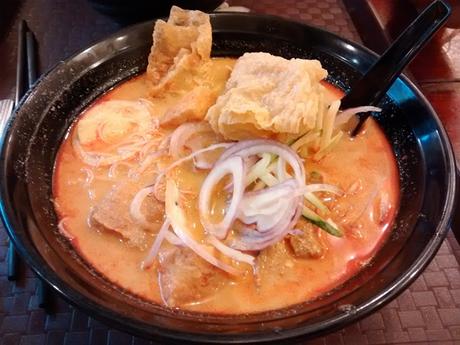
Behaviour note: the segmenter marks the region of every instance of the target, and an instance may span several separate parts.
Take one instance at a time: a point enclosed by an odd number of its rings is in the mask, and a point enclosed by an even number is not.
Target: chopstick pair
[[[16,82],[15,105],[16,107],[28,88],[29,89],[37,79],[36,47],[34,35],[28,28],[26,23],[23,19],[19,24],[18,33],[18,46],[17,57]]]
[[[16,108],[25,92],[25,83],[30,84],[28,81],[28,72],[26,76],[26,55],[34,55],[26,52],[27,46],[32,47],[31,44],[27,44],[27,32],[28,30],[25,21],[22,20],[19,24],[18,31],[18,45],[17,52],[16,75],[16,85],[14,107]],[[17,280],[18,276],[18,266],[20,262],[19,258],[15,250],[13,243],[10,240],[8,249],[7,266],[8,270],[7,274],[8,280],[13,281]],[[34,61],[27,62],[28,64]]]
[[[18,32],[18,47],[17,54],[16,77],[15,108],[17,106],[27,90],[31,88],[37,78],[37,53],[35,37],[32,31],[27,26],[26,22],[23,20],[19,23]],[[18,267],[20,260],[11,241],[10,240],[8,251],[8,278],[10,281],[18,279]],[[49,293],[50,293],[48,285],[39,278],[37,290],[38,298],[38,306],[47,310],[49,306]]]

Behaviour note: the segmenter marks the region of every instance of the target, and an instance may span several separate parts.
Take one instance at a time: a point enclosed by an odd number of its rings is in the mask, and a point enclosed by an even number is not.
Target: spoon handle
[[[342,100],[341,107],[343,109],[355,107],[363,105],[376,105],[386,93],[394,81],[405,67],[440,28],[445,23],[451,12],[451,8],[445,1],[437,0],[432,3],[414,20],[375,63],[365,74],[362,78],[352,85],[351,90]],[[369,115],[369,113],[360,115],[360,120],[352,135],[358,133],[362,125]]]

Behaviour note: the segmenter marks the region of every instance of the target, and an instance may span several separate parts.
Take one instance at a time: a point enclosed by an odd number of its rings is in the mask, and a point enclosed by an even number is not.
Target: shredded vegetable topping
[[[141,210],[147,196],[152,195],[166,206],[166,218],[143,264],[144,269],[152,265],[165,238],[171,245],[186,246],[209,263],[231,274],[237,274],[241,271],[233,266],[239,263],[255,265],[254,254],[280,241],[289,234],[295,236],[297,223],[302,216],[312,224],[337,237],[343,236],[342,230],[331,219],[328,207],[316,193],[327,193],[341,198],[343,191],[336,186],[325,183],[309,183],[306,177],[304,158],[309,158],[314,161],[321,160],[337,145],[344,133],[343,127],[356,113],[382,110],[376,107],[366,106],[340,111],[340,100],[326,101],[323,94],[318,92],[316,102],[322,106],[316,109],[310,108],[312,120],[306,133],[288,141],[289,146],[276,140],[260,139],[241,140],[237,142],[222,142],[224,138],[207,122],[185,122],[171,132],[159,133],[158,121],[152,119],[149,109],[153,107],[149,102],[134,102],[122,101],[125,108],[116,108],[110,101],[100,104],[100,111],[80,122],[72,138],[73,148],[83,162],[94,168],[109,166],[108,177],[113,178],[121,166],[127,165],[130,179],[138,179],[159,157],[173,162],[158,173],[153,183],[138,190],[129,204],[129,216],[138,224],[147,229],[152,227]],[[172,170],[193,159],[194,167],[207,172],[200,189],[196,204],[204,237],[198,241],[188,228],[186,215],[179,202],[180,191],[169,174]],[[217,191],[225,195],[225,205],[220,218],[216,217],[214,207]],[[87,186],[94,178],[93,170],[85,168]],[[380,213],[384,219],[387,207],[383,199]],[[207,155],[212,152],[221,154],[211,159]],[[111,116],[103,116],[104,111],[112,111]],[[133,167],[134,158],[138,159],[138,164]],[[102,150],[97,142],[104,142]],[[203,146],[207,142],[212,144]],[[251,255],[244,252],[251,251]]]
[[[240,272],[231,265],[221,261],[212,253],[211,246],[231,261],[255,265],[254,256],[244,253],[246,251],[259,251],[281,240],[288,234],[295,234],[295,226],[301,216],[334,236],[342,236],[341,230],[329,219],[325,220],[305,204],[309,204],[323,212],[328,209],[313,193],[320,192],[331,193],[339,196],[344,194],[338,187],[323,183],[307,184],[304,164],[298,155],[291,147],[272,140],[258,139],[241,141],[236,143],[220,143],[196,151],[175,161],[158,175],[154,186],[143,189],[136,196],[131,206],[131,212],[135,218],[144,221],[140,211],[140,206],[146,195],[153,192],[158,188],[162,179],[166,177],[166,213],[177,239],[171,241],[188,247],[205,260],[231,274]],[[168,172],[204,152],[213,151],[222,148],[226,149],[212,167],[201,186],[197,205],[205,236],[201,243],[195,240],[187,228],[186,217],[178,201],[180,193],[175,183],[167,177]],[[228,201],[222,219],[215,221],[211,215],[211,210],[215,194],[222,182],[230,176],[232,181],[223,188],[228,194]],[[157,254],[159,244],[169,233],[162,227],[144,264],[144,268],[152,264],[152,253]],[[192,127],[183,125],[178,133],[183,133]],[[305,141],[304,136],[293,143],[293,147],[299,147],[299,140]],[[179,140],[173,133],[171,144]],[[179,152],[177,148],[169,152]]]
[[[219,260],[211,248],[231,261],[254,265],[254,256],[243,252],[248,251],[257,252],[281,240],[289,234],[294,237],[296,224],[301,216],[314,225],[334,236],[340,237],[344,234],[331,219],[320,216],[329,214],[328,208],[315,193],[329,193],[340,197],[344,192],[336,186],[324,183],[308,183],[303,162],[299,155],[320,159],[330,151],[343,135],[340,126],[347,122],[354,114],[365,111],[380,111],[375,107],[360,107],[339,112],[340,101],[335,101],[321,117],[320,130],[314,129],[292,141],[289,146],[273,140],[260,139],[244,140],[234,143],[217,143],[202,148],[201,134],[214,133],[208,123],[202,122],[185,123],[170,134],[163,135],[152,145],[152,134],[135,131],[126,138],[112,145],[108,152],[97,152],[84,149],[76,133],[73,138],[73,147],[84,162],[93,167],[110,165],[109,178],[117,174],[116,170],[121,165],[128,165],[130,178],[136,178],[153,162],[163,156],[172,158],[173,162],[157,175],[153,185],[143,188],[137,192],[130,204],[129,214],[136,222],[146,228],[151,226],[140,209],[147,196],[153,194],[158,201],[166,202],[166,219],[142,265],[145,270],[152,265],[164,240],[175,246],[186,246],[211,264],[231,274],[237,274],[241,272],[231,264]],[[197,206],[205,235],[200,244],[188,231],[186,217],[177,200],[179,192],[176,185],[167,177],[170,171],[192,159],[196,168],[210,170],[202,184],[197,202]],[[215,195],[222,181],[229,178],[230,182],[224,185],[228,200],[222,219],[217,221],[212,219],[211,210]],[[203,158],[204,153],[225,149],[215,162]],[[86,184],[90,184],[94,177],[91,169],[85,168]],[[140,163],[134,171],[129,160],[135,156],[139,157]],[[107,141],[108,134],[98,127],[98,136]],[[186,154],[191,149],[192,153]]]

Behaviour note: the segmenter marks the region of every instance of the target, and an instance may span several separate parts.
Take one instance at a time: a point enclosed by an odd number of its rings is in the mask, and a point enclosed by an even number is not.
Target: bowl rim
[[[318,322],[276,332],[233,334],[220,334],[180,332],[166,328],[149,326],[153,335],[163,337],[177,341],[187,341],[207,343],[248,343],[278,341],[302,336],[308,333],[318,335],[339,328],[364,317],[379,308],[388,303],[411,284],[418,275],[429,263],[436,253],[445,237],[449,228],[455,204],[455,191],[459,188],[456,184],[456,162],[451,143],[444,128],[435,111],[422,93],[404,74],[398,78],[412,91],[431,115],[439,130],[439,135],[442,146],[445,151],[448,189],[442,215],[433,235],[422,251],[417,260],[384,291],[382,291],[367,302],[357,306],[351,314],[342,314],[331,318],[323,322]],[[2,168],[0,175],[2,182],[0,186],[0,210],[3,223],[10,239],[21,256],[40,278],[49,284],[66,300],[91,315],[114,324],[119,328],[131,331],[135,330],[141,334],[147,335],[141,323],[126,317],[108,308],[103,307],[87,297],[81,294],[62,280],[46,263],[40,255],[31,254],[21,240],[16,236],[11,216],[12,210],[7,196],[5,176]],[[153,21],[146,21],[125,28],[76,52],[69,57],[58,62],[38,79],[30,90],[25,94],[9,119],[8,123],[0,139],[1,150],[0,159],[4,168],[4,160],[12,126],[22,106],[29,98],[36,87],[59,67],[74,59],[87,50],[114,40],[141,28],[146,25],[153,25]],[[297,25],[318,31],[322,34],[339,40],[344,43],[363,51],[375,58],[379,55],[363,46],[323,29],[292,20],[270,15],[247,13],[220,12],[211,14],[211,21],[215,18],[257,18],[275,22],[282,22],[291,25]],[[213,29],[213,33],[217,32],[229,32],[225,30]]]

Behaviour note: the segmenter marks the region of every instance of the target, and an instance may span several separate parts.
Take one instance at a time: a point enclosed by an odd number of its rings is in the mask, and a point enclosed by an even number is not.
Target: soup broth
[[[295,232],[258,253],[248,252],[257,256],[255,269],[249,269],[241,263],[242,275],[230,275],[217,269],[210,271],[194,280],[181,275],[194,274],[193,267],[188,274],[185,267],[193,262],[186,248],[166,243],[162,245],[158,260],[147,269],[141,267],[164,219],[163,206],[149,213],[153,227],[145,231],[139,231],[140,237],[134,242],[126,239],[117,232],[101,228],[90,219],[93,211],[115,187],[126,192],[123,182],[133,179],[132,168],[142,164],[140,155],[127,159],[124,164],[92,166],[85,163],[75,149],[72,140],[80,122],[89,121],[95,107],[109,101],[137,101],[149,98],[147,75],[140,75],[117,86],[102,96],[77,119],[60,148],[56,162],[53,184],[53,192],[61,230],[84,259],[111,282],[148,301],[193,311],[223,314],[253,313],[281,308],[316,298],[338,286],[358,273],[372,258],[388,237],[397,208],[399,197],[399,176],[393,152],[383,132],[373,119],[368,120],[362,133],[353,139],[344,134],[333,149],[320,159],[304,159],[307,180],[335,185],[345,193],[341,197],[324,193],[316,194],[330,211],[327,215],[344,232],[342,237],[333,236],[301,218],[294,229],[300,231],[307,229],[314,238],[313,245],[304,253],[301,242],[295,239]],[[208,171],[196,168],[189,160],[171,172],[181,193],[192,195],[184,204],[186,220],[197,241],[204,234],[198,213],[197,196]],[[211,61],[213,73],[208,80],[218,90],[223,90],[235,60],[215,57]],[[166,92],[163,96],[147,101],[150,113],[159,117],[183,95]],[[156,175],[171,161],[154,157],[158,164],[136,181],[140,187],[152,185]],[[160,143],[171,132],[159,131],[150,152],[158,151]],[[217,218],[225,213],[225,202],[216,198],[213,208]],[[106,144],[126,134],[122,131],[114,131],[104,139]],[[340,91],[329,85],[331,99],[340,98]],[[114,218],[120,212],[114,208]]]

